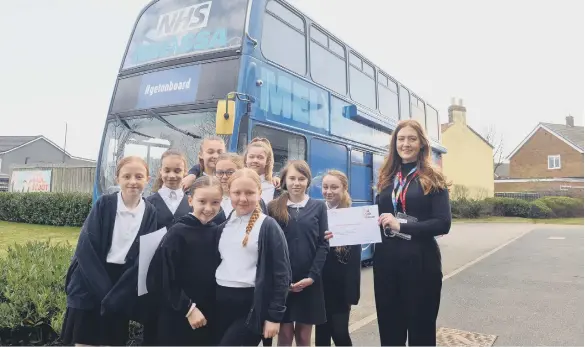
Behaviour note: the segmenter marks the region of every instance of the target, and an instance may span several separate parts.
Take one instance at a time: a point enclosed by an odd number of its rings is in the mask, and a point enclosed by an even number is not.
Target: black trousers
[[[216,296],[217,304],[217,312],[216,337],[219,346],[258,346],[262,339],[261,335],[255,333],[247,327],[245,323],[253,303],[254,288],[234,288],[217,286]]]
[[[420,245],[410,241],[394,239],[377,245],[374,260],[374,285],[380,340],[382,346],[405,346],[408,337],[408,346],[436,346],[436,321],[439,309],[442,285],[441,258],[437,243]]]
[[[331,346],[331,340],[333,339],[335,346],[352,346],[352,341],[349,332],[349,326],[350,308],[349,306],[347,312],[335,313],[327,313],[327,322],[316,326],[315,333],[315,346]]]

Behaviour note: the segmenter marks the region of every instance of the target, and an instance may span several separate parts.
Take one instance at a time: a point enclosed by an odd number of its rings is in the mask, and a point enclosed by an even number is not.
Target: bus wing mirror
[[[216,119],[216,135],[230,135],[233,133],[235,117],[235,101],[231,100],[227,100],[219,100],[217,104]]]

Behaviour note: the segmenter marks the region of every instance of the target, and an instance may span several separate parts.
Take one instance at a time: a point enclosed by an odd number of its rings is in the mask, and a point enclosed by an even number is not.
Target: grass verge
[[[49,240],[53,243],[63,243],[68,242],[73,248],[77,243],[78,236],[80,231],[80,227],[61,227],[42,225],[8,222],[0,221],[0,254],[5,253],[7,247],[12,244],[17,243],[25,243],[28,241],[42,241]]]

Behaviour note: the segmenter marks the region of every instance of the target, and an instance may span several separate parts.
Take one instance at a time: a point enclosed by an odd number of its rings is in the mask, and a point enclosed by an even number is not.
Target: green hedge
[[[0,192],[0,220],[6,221],[61,226],[81,226],[89,213],[91,208],[92,198],[90,194],[84,193],[22,193]]]
[[[496,197],[482,200],[475,200],[461,199],[451,201],[451,206],[453,218],[466,218],[471,219],[492,216],[501,216],[544,219],[549,218],[583,217],[583,200],[567,197],[546,197],[530,202],[520,199]]]
[[[537,201],[533,201],[530,205],[530,216],[531,218],[540,219],[552,218],[556,217],[552,209],[547,206],[544,202],[536,200]]]
[[[583,217],[584,205],[583,200],[567,197],[561,197],[552,196],[548,197],[544,197],[535,201],[547,206],[552,211],[555,216],[560,218],[571,217]]]

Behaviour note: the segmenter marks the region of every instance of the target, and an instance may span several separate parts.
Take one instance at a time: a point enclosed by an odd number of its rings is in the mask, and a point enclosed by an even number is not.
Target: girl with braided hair
[[[263,338],[269,339],[277,335],[286,309],[285,304],[292,278],[288,253],[288,246],[283,232],[275,220],[261,212],[259,204],[261,192],[261,183],[259,175],[252,169],[244,168],[233,173],[227,182],[233,210],[227,222],[220,226],[218,245],[220,264],[215,274],[217,286],[216,293],[217,324],[216,337],[220,346],[257,346]]]
[[[315,341],[316,346],[331,346],[331,338],[336,346],[352,346],[349,330],[349,321],[351,305],[358,305],[360,294],[361,256],[361,245],[332,247],[328,255],[323,270],[323,287],[324,287],[327,322],[316,326]],[[322,193],[328,209],[346,208],[351,207],[352,201],[348,191],[348,178],[343,172],[336,170],[330,170],[325,173],[322,182]]]

